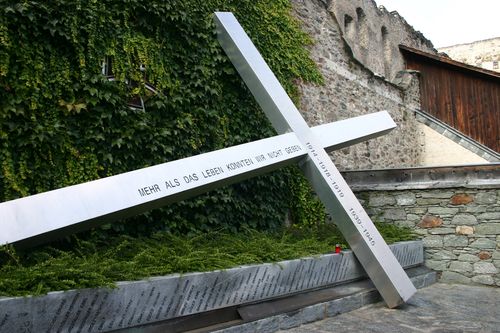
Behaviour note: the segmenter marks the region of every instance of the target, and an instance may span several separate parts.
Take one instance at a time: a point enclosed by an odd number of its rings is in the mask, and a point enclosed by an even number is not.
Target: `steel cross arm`
[[[307,152],[307,156],[300,163],[304,173],[321,200],[331,215],[374,284],[389,307],[396,307],[410,298],[416,290],[412,283],[359,202],[323,148],[320,139],[307,124],[269,67],[232,13],[218,12],[214,17],[220,44],[278,133],[293,132]]]
[[[221,186],[233,183],[274,170],[297,161],[307,153],[293,133],[281,135],[198,155],[80,184],[0,203],[0,244],[13,243],[21,247],[31,246],[66,235],[71,232],[77,232],[120,218],[131,216],[203,193]],[[384,111],[314,127],[314,132],[320,137],[324,148],[328,150],[339,149],[367,139],[382,135],[395,128],[395,124],[387,112]],[[367,123],[374,125],[369,127],[363,125]]]

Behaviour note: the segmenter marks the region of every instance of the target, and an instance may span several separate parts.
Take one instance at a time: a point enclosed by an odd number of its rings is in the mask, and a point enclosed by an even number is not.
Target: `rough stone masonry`
[[[370,69],[369,62],[363,63],[352,54],[340,24],[333,11],[328,8],[330,1],[314,0],[292,0],[295,16],[300,20],[303,28],[313,39],[315,44],[311,46],[311,55],[325,79],[325,84],[320,86],[299,83],[301,94],[301,104],[300,109],[309,126],[326,123],[376,111],[387,110],[398,126],[393,132],[383,137],[351,147],[343,149],[333,154],[336,165],[343,170],[352,170],[408,166],[417,166],[424,149],[413,110],[420,108],[420,95],[418,78],[415,73],[403,72],[392,82],[380,74],[375,74],[375,69]],[[401,20],[388,17],[387,30],[398,31]],[[421,44],[418,37],[413,38],[408,28],[403,31],[409,35],[403,40],[416,40],[408,45],[419,48]],[[374,17],[369,16],[372,11],[365,8],[368,20],[375,20],[378,14],[373,13]],[[393,45],[403,41],[394,37]],[[404,70],[404,66],[400,65],[399,70]],[[377,58],[375,53],[372,58]],[[388,25],[393,21],[394,25]]]
[[[441,273],[441,282],[455,282],[469,284],[479,284],[500,286],[500,188],[458,188],[426,189],[412,189],[389,191],[380,191],[358,192],[357,196],[363,199],[368,212],[375,221],[382,221],[412,228],[424,242],[426,266]]]

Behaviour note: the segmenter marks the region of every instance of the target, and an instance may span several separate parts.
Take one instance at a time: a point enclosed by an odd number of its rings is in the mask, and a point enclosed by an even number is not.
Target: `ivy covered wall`
[[[0,202],[246,142],[275,134],[271,127],[218,44],[212,19],[213,11],[233,11],[287,91],[298,101],[294,80],[321,83],[322,79],[305,48],[312,41],[300,29],[298,21],[291,17],[289,1],[187,0],[102,0],[2,1],[0,17]],[[311,199],[309,189],[295,168],[290,168],[228,187],[107,227],[120,232],[167,230],[185,232],[221,227],[228,227],[235,230],[241,227],[273,228],[281,224],[289,207],[293,207],[292,214],[303,221],[314,220],[323,213],[321,207],[305,214],[304,208]],[[133,100],[136,107],[129,107]]]

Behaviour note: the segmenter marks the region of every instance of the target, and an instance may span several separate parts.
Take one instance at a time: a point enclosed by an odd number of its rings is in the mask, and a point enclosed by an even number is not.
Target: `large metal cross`
[[[290,115],[280,116],[280,109],[296,114],[290,119],[301,119],[298,111],[287,104],[275,110],[258,99],[266,112],[277,113],[273,122],[281,135],[141,169],[89,182],[0,203],[0,245],[9,243],[21,247],[32,246],[125,217],[131,216],[220,187],[272,171],[286,165],[301,161],[308,176],[332,215],[339,221],[352,221],[340,223],[341,229],[389,306],[395,306],[408,298],[412,292],[402,283],[406,275],[367,217],[327,156],[325,151],[339,149],[389,132],[396,126],[386,111],[319,126],[309,129],[303,120],[302,129],[297,131],[295,124],[291,133],[286,121]],[[279,84],[235,19],[231,14],[217,13],[222,40],[228,39],[224,45],[234,45],[223,27],[228,27],[253,48],[251,52],[253,58],[258,60],[257,66],[242,65],[252,72],[257,68],[263,73],[265,80],[273,85],[266,88],[257,86],[258,96],[270,94],[267,100],[273,103],[276,92],[282,98],[288,98]],[[357,203],[348,205],[335,199],[332,191],[348,200]],[[325,192],[324,187],[318,179],[330,179],[331,189]],[[394,292],[385,292],[401,286],[402,296],[393,297]],[[307,140],[311,132],[314,140]],[[395,266],[382,272],[388,266]],[[397,277],[397,283],[392,282]]]
[[[405,302],[415,293],[416,289],[394,256],[369,217],[331,160],[323,147],[319,138],[307,124],[281,85],[232,13],[218,12],[215,17],[219,42],[279,135],[293,131],[302,147],[306,149],[307,155],[299,163],[304,173],[322,202],[331,215],[367,273],[389,307],[395,307]]]

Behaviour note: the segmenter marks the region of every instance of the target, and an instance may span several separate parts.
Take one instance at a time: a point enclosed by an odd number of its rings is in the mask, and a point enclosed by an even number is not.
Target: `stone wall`
[[[451,59],[474,66],[495,71],[500,72],[500,37],[483,40],[470,43],[462,44],[441,48],[440,47],[439,52],[445,52]]]
[[[425,262],[426,266],[440,273],[440,281],[473,284],[493,285],[500,286],[500,186],[497,178],[495,187],[491,182],[485,187],[468,188],[464,187],[365,191],[355,193],[362,201],[363,205],[373,220],[396,224],[414,229],[423,241],[425,249]]]
[[[386,109],[398,125],[397,129],[385,136],[333,153],[333,160],[340,169],[349,170],[408,167],[417,165],[424,151],[423,135],[419,131],[414,110],[420,108],[418,74],[411,71],[404,71],[400,53],[393,46],[400,43],[429,52],[435,52],[430,42],[413,29],[396,13],[388,13],[382,9],[378,9],[372,0],[292,0],[295,15],[303,24],[303,28],[316,41],[310,51],[325,79],[324,86],[300,84],[302,96],[301,112],[310,126],[343,119]],[[412,171],[406,171],[401,175],[390,175],[399,182],[382,188],[377,184],[366,184],[366,179],[373,179],[376,171],[367,172],[357,194],[374,220],[397,224],[413,228],[425,242],[428,266],[440,272],[442,280],[484,284],[500,286],[500,183],[497,176],[496,187],[491,188],[491,182],[487,179],[474,188],[469,181],[476,171],[464,172],[449,170],[450,175],[461,175],[450,183],[445,169],[443,176],[430,169],[424,173],[431,179],[423,182],[413,177]],[[391,33],[390,52],[380,47],[381,34]],[[388,62],[392,68],[384,68],[391,82],[385,79],[383,75],[377,75]],[[356,24],[354,32],[347,31],[348,24]],[[411,186],[400,186],[407,180],[413,182]],[[353,20],[346,25],[345,18]],[[367,38],[358,34],[366,34]]]
[[[416,30],[402,17],[395,11],[389,12],[382,6],[378,7],[374,0],[325,0],[330,11],[334,14],[345,39],[352,51],[355,58],[372,71],[381,75],[392,81],[400,70],[405,68],[404,60],[399,50],[399,45],[401,44],[427,52],[436,53],[432,43]]]
[[[300,109],[309,126],[316,125],[383,110],[387,110],[398,125],[397,129],[384,136],[334,153],[333,158],[338,167],[345,170],[409,166],[416,166],[423,149],[423,142],[421,142],[413,109],[419,107],[418,73],[399,73],[397,78],[398,86],[375,74],[356,60],[342,37],[342,31],[334,15],[322,0],[292,0],[296,17],[303,23],[303,28],[316,42],[311,48],[312,56],[326,80],[323,86],[301,84],[302,103]]]

